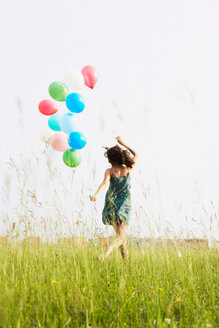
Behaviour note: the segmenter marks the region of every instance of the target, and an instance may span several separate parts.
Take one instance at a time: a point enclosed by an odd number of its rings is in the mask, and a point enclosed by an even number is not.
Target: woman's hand
[[[126,148],[132,153],[134,162],[136,162],[136,161],[138,157],[138,156],[137,152],[126,144],[124,142],[121,138],[122,137],[117,136],[116,139],[118,142],[120,144]]]
[[[92,195],[89,196],[91,201],[95,202],[97,199],[97,197],[95,195],[91,196]]]
[[[103,188],[104,189],[106,187],[110,179],[110,169],[107,169],[105,172],[104,178],[102,182],[99,186],[97,191],[96,191],[94,195],[91,196],[90,194],[90,200],[93,201],[93,202],[97,200],[97,196],[99,196],[99,195]]]
[[[119,144],[123,145],[124,143],[120,136],[117,136],[116,139],[117,140]]]

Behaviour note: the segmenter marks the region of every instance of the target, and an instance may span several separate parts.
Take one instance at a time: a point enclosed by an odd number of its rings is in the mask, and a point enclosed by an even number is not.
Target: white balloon
[[[54,131],[53,131],[46,126],[44,126],[44,128],[43,126],[39,132],[39,138],[40,138],[42,142],[49,144],[50,139],[54,133]]]
[[[64,73],[64,81],[65,83],[71,91],[78,91],[83,90],[85,85],[84,84],[84,78],[82,74],[79,70],[75,69],[70,69]]]

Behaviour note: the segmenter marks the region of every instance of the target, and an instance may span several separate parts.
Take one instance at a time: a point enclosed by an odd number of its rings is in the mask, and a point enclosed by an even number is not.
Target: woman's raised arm
[[[124,142],[121,138],[122,137],[117,136],[116,139],[120,145],[124,146],[126,148],[130,151],[133,156],[133,159],[135,163],[136,163],[136,162],[138,158],[138,153],[133,149],[126,144]]]

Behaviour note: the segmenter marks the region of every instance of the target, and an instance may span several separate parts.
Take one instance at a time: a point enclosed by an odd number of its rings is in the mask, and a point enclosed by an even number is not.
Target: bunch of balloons
[[[93,89],[97,81],[98,77],[96,69],[91,66],[85,66],[81,71],[75,70],[68,71],[65,75],[65,83],[57,81],[53,82],[49,85],[49,95],[55,100],[61,102],[65,102],[68,110],[67,112],[63,114],[59,113],[56,103],[52,100],[43,100],[39,103],[38,110],[44,115],[49,116],[48,123],[49,128],[55,132],[51,137],[49,141],[51,145],[56,151],[63,152],[63,162],[70,167],[77,167],[81,162],[81,155],[79,150],[85,147],[87,140],[84,134],[79,131],[75,120],[75,116],[83,111],[85,107],[85,101],[83,96],[77,92],[71,92],[73,91],[82,89],[84,85],[92,89]]]

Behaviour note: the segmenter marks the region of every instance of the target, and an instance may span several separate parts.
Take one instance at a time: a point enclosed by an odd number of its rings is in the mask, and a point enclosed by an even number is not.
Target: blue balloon
[[[63,131],[68,134],[77,130],[77,127],[75,122],[74,115],[70,113],[65,113],[61,118],[61,127],[62,131]]]
[[[84,134],[80,132],[72,132],[69,136],[69,142],[68,140],[69,146],[73,149],[80,149],[84,147],[85,147],[85,146],[87,142],[87,140]]]
[[[51,116],[50,117],[48,120],[48,124],[51,129],[55,131],[61,131],[61,127],[60,122],[62,115],[58,113],[56,114],[55,114]]]
[[[84,98],[81,94],[77,93],[71,93],[67,96],[66,101],[66,105],[69,110],[74,113],[79,113],[83,111],[85,107],[85,102]]]

